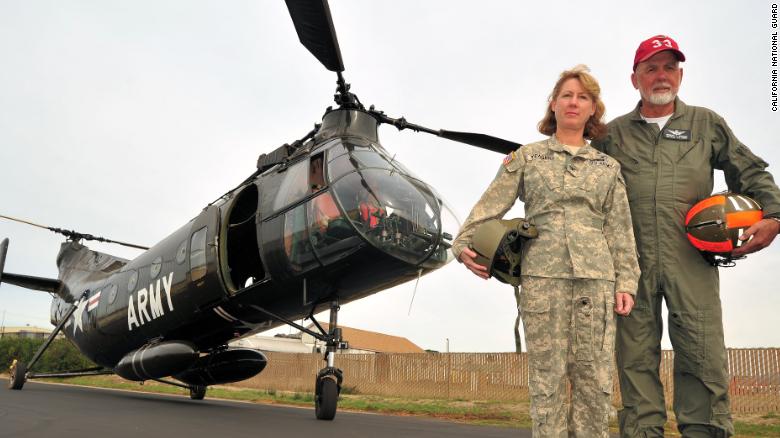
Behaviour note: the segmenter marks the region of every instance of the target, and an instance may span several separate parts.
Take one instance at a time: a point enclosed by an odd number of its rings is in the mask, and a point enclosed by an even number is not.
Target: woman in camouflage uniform
[[[551,94],[545,116],[538,129],[550,138],[526,145],[506,157],[496,177],[471,212],[453,245],[457,258],[479,277],[489,278],[487,268],[474,262],[475,253],[469,247],[475,228],[485,221],[502,217],[519,198],[524,204],[526,217],[538,228],[538,238],[527,241],[523,249],[520,306],[529,358],[529,384],[534,437],[606,437],[613,381],[613,360],[616,314],[627,315],[631,309],[639,275],[635,245],[625,187],[618,162],[592,148],[586,140],[602,137],[607,131],[603,122],[604,108],[598,83],[582,65],[561,74]],[[568,402],[567,382],[571,384],[572,400]]]

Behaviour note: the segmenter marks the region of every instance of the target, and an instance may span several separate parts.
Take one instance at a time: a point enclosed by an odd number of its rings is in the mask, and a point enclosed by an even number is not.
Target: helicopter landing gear
[[[336,414],[340,384],[336,383],[342,379],[338,375],[338,379],[328,375],[321,377],[323,371],[330,370],[327,368],[322,370],[318,376],[315,389],[315,414],[317,419],[322,420],[333,420]]]
[[[50,345],[70,317],[78,307],[78,303],[90,292],[86,289],[76,302],[72,304],[69,310],[59,322],[52,333],[50,333],[47,339],[38,349],[28,364],[21,363],[17,359],[11,364],[8,388],[14,390],[21,390],[27,379],[39,376],[45,377],[46,375],[27,372],[32,369],[43,353]]]
[[[324,420],[333,420],[336,414],[338,398],[340,393],[343,376],[343,371],[335,367],[335,355],[338,349],[348,349],[348,343],[341,339],[341,330],[337,326],[337,314],[340,308],[337,299],[330,302],[330,321],[327,333],[316,320],[313,315],[316,305],[312,307],[308,317],[320,332],[315,332],[296,323],[256,305],[250,305],[256,310],[312,336],[316,339],[325,342],[326,347],[325,360],[327,364],[325,368],[321,369],[317,375],[315,383],[315,414],[317,419]]]
[[[189,389],[190,398],[194,400],[203,400],[205,396],[207,390],[207,386],[203,385],[191,385]]]
[[[14,360],[10,368],[9,373],[10,371],[9,379],[8,388],[15,390],[21,390],[23,386],[26,381],[26,373],[27,369],[24,363],[19,362],[16,360]]]
[[[152,380],[160,383],[178,387],[189,390],[189,395],[192,400],[203,400],[206,394],[208,386],[206,385],[195,385],[187,384],[176,381],[164,379],[156,378],[151,379]]]
[[[347,348],[347,344],[341,340],[341,330],[337,326],[337,315],[339,308],[338,301],[331,301],[329,331],[326,341],[326,347],[325,359],[327,366],[318,373],[315,384],[315,414],[317,419],[322,420],[333,420],[336,414],[338,399],[343,379],[343,372],[339,369],[335,367],[335,355],[337,350]]]

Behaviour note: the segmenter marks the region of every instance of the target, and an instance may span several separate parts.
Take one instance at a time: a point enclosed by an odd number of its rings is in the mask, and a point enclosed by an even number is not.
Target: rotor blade
[[[520,148],[521,144],[485,134],[440,130],[438,136],[455,141],[475,146],[503,154],[507,154]]]
[[[518,143],[485,134],[440,130],[434,130],[423,126],[408,122],[404,117],[394,119],[371,107],[368,112],[380,122],[395,126],[399,130],[410,129],[416,132],[423,132],[435,135],[447,139],[467,144],[500,153],[505,155],[516,150],[523,145]]]
[[[339,46],[332,20],[327,0],[285,0],[300,41],[328,70],[336,72],[344,72],[344,67]]]
[[[107,243],[112,243],[128,247],[144,250],[148,250],[149,247],[104,238],[99,236],[95,236],[90,234],[80,233],[76,231],[42,225],[21,219],[4,215],[0,215],[0,219],[5,219],[26,224],[51,231],[64,236],[72,240],[76,241],[81,239],[97,241]]]
[[[25,275],[6,273],[2,277],[3,283],[11,284],[19,287],[46,292],[56,293],[65,286],[60,280]]]

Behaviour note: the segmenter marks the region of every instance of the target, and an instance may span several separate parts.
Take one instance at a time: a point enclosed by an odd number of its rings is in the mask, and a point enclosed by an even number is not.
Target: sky
[[[149,246],[161,240],[254,171],[257,156],[305,135],[332,102],[336,79],[299,42],[283,1],[141,0],[0,0],[0,214]],[[660,33],[674,37],[687,57],[679,96],[688,104],[709,107],[724,117],[739,139],[768,162],[776,177],[780,168],[780,116],[771,103],[771,1],[660,1],[639,5],[634,2],[578,1],[540,2],[439,0],[378,2],[354,0],[331,0],[331,10],[346,68],[343,74],[363,103],[429,128],[486,133],[526,144],[544,138],[535,129],[559,73],[578,64],[587,64],[601,84],[608,120],[632,110],[639,97],[629,82],[633,57],[639,41]],[[516,306],[512,289],[494,280],[482,281],[455,261],[418,281],[399,286],[343,306],[338,321],[346,326],[403,336],[426,349],[472,352],[512,351]],[[380,142],[405,165],[442,193],[462,222],[491,180],[503,156],[431,136],[381,127]],[[726,345],[730,347],[780,346],[780,295],[777,287],[780,246],[780,242],[720,273]],[[6,272],[56,278],[55,258],[62,238],[48,231],[0,220],[0,237],[10,238]],[[0,288],[0,324],[49,326],[49,295],[5,285]],[[130,259],[140,251],[93,242],[89,247]],[[520,204],[507,217],[523,215]],[[719,174],[716,192],[726,188]]]

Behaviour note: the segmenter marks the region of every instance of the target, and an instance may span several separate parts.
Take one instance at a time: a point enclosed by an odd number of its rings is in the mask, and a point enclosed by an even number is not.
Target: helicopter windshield
[[[328,153],[328,176],[334,194],[346,215],[355,227],[370,243],[394,256],[414,264],[432,268],[441,266],[452,259],[450,248],[452,239],[459,225],[451,211],[425,183],[405,175],[382,154],[368,146],[345,143],[330,149]]]

